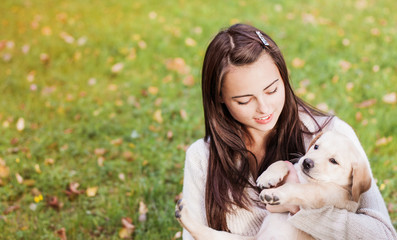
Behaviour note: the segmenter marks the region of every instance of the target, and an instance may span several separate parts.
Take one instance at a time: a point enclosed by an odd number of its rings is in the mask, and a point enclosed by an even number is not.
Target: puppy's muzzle
[[[304,159],[302,164],[304,169],[307,170],[308,170],[314,167],[314,163],[313,160],[309,159],[311,158],[307,158],[305,159]]]

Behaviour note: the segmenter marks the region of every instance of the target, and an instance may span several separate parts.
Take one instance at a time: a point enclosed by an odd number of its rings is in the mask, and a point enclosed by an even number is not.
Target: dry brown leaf
[[[377,140],[375,144],[377,146],[381,146],[386,145],[392,141],[393,140],[392,136],[388,136],[390,137],[383,137]]]
[[[167,133],[167,138],[168,140],[172,140],[173,137],[173,133],[170,129]]]
[[[168,70],[172,70],[177,72],[181,74],[188,74],[190,70],[188,66],[186,64],[183,58],[176,58],[174,59],[170,59],[166,60],[166,66]]]
[[[18,205],[12,205],[14,206],[10,206],[6,208],[3,212],[4,215],[7,215],[19,209],[21,207]]]
[[[58,211],[62,208],[63,208],[63,203],[61,202],[59,202],[58,198],[55,196],[51,196],[47,198],[47,205],[53,208]]]
[[[100,156],[104,155],[107,151],[106,149],[102,148],[98,148],[94,150],[94,154],[98,156]]]
[[[78,190],[79,186],[80,186],[79,183],[75,182],[71,182],[73,183],[68,184],[67,189],[65,191],[66,194],[68,195],[69,199],[73,199],[75,197],[80,194],[82,194],[86,191],[82,190]]]
[[[195,78],[191,75],[186,76],[183,80],[184,81],[182,81],[185,86],[193,86],[195,82],[194,79]]]
[[[366,100],[356,105],[356,107],[361,108],[367,108],[373,106],[375,103],[376,105],[377,100],[375,99],[368,99],[370,100]]]
[[[62,240],[67,240],[66,232],[65,228],[62,228],[60,229],[55,232],[58,237]]]
[[[113,145],[118,146],[122,144],[123,143],[123,139],[122,138],[118,138],[111,141],[112,146]]]

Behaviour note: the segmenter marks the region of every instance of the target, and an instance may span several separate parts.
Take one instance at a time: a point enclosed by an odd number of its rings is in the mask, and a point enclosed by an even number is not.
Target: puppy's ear
[[[352,197],[353,201],[358,202],[361,194],[367,191],[371,186],[371,176],[367,164],[363,162],[355,162],[354,164],[353,162],[352,181]]]

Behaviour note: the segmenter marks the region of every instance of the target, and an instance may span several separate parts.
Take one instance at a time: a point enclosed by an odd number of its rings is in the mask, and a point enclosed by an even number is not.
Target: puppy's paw
[[[271,191],[271,189],[267,190],[263,190],[260,194],[260,199],[265,203],[271,205],[277,205],[281,204],[281,199],[279,195],[276,191]]]
[[[271,188],[276,186],[281,182],[283,181],[284,177],[285,176],[278,176],[270,174],[263,173],[257,180],[257,185],[260,189],[264,189]]]
[[[178,220],[181,219],[183,206],[183,199],[179,199],[177,202],[177,203],[175,207],[175,216]]]
[[[257,186],[261,188],[262,189],[266,188],[270,188],[278,186],[284,179],[288,174],[289,171],[287,163],[283,161],[279,161],[270,165],[266,171],[265,171],[258,177],[257,182]]]

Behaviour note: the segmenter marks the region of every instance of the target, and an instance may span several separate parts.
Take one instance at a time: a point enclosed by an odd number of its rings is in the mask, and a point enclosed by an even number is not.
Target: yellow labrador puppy
[[[257,185],[263,189],[259,196],[263,202],[271,205],[286,204],[299,205],[301,209],[320,208],[326,206],[333,206],[353,212],[357,211],[360,195],[369,189],[371,184],[371,178],[368,164],[350,139],[334,131],[329,131],[316,137],[312,142],[307,152],[294,166],[301,183],[288,183],[278,186],[289,172],[287,162],[279,161],[271,165],[257,180]],[[181,201],[177,203],[175,215],[182,226],[196,239],[215,239],[219,240],[250,239],[313,239],[309,235],[293,227],[287,220],[288,213],[271,213],[265,220],[257,236],[253,237],[246,237],[212,229],[196,222],[193,216],[189,216],[188,204]]]

